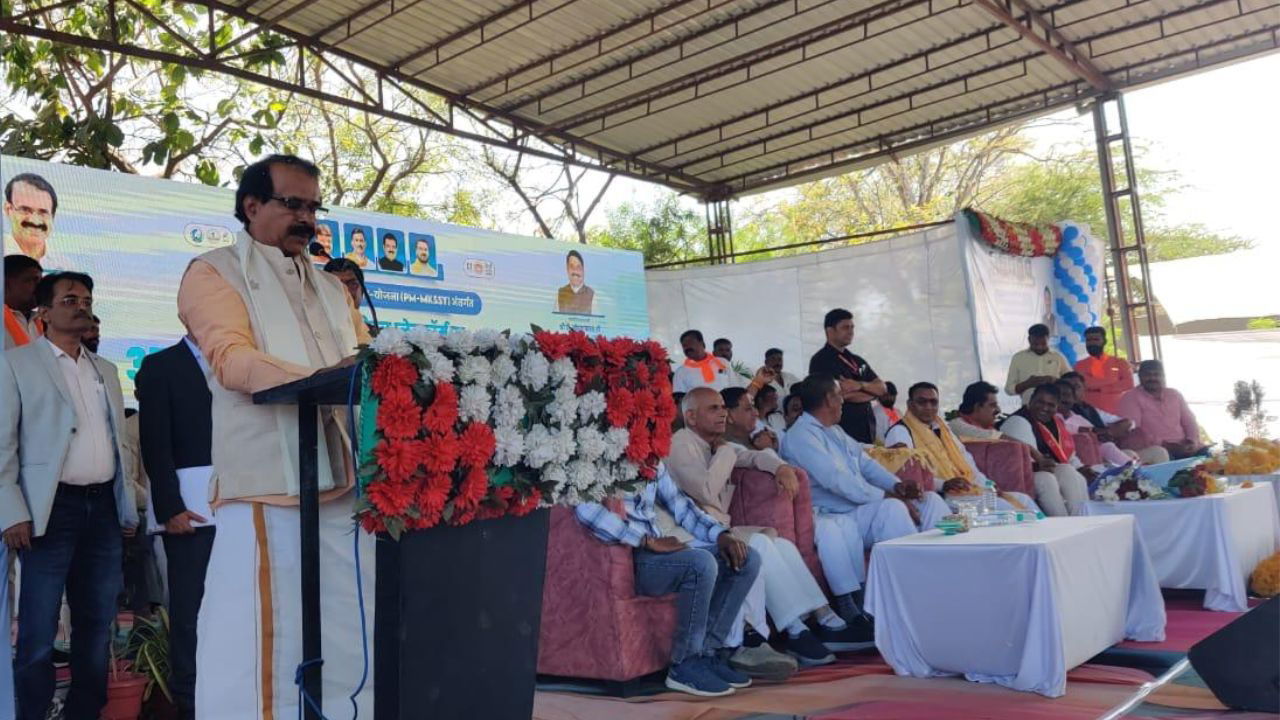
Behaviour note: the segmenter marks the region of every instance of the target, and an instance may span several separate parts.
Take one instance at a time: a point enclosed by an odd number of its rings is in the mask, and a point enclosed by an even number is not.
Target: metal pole
[[[1131,141],[1128,129],[1126,111],[1123,97],[1117,94],[1116,101],[1121,131],[1126,172],[1128,176],[1134,233],[1134,244],[1139,257],[1140,275],[1142,279],[1147,322],[1153,358],[1160,359],[1161,355],[1157,318],[1155,313],[1154,296],[1151,284],[1140,198],[1138,187],[1138,178],[1134,162]]]
[[[301,620],[303,640],[302,657],[304,662],[302,684],[304,693],[302,713],[305,720],[322,720],[321,620],[320,595],[318,468],[317,407],[310,394],[304,392],[299,398],[298,408],[299,436],[299,492],[301,563]],[[314,706],[307,702],[309,697]]]
[[[1133,361],[1139,358],[1139,345],[1136,338],[1136,326],[1129,306],[1131,295],[1127,257],[1123,249],[1123,229],[1115,201],[1115,181],[1110,150],[1110,136],[1107,125],[1105,105],[1109,98],[1101,97],[1093,106],[1094,126],[1108,234],[1116,291],[1113,296],[1119,300],[1120,319],[1124,332],[1125,349],[1129,360]]]

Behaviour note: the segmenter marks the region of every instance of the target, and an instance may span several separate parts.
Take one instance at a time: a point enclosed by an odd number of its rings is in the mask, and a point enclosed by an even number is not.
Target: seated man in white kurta
[[[853,644],[872,640],[868,627],[855,632],[828,606],[825,597],[794,544],[778,535],[772,528],[738,526],[730,529],[760,554],[762,561],[759,583],[763,589],[763,607],[749,595],[745,608],[745,618],[762,636],[769,634],[764,610],[777,626],[787,632],[787,651],[803,666],[825,664],[835,660],[827,649],[856,649]],[[721,394],[706,388],[696,388],[685,397],[682,406],[686,427],[674,435],[667,466],[673,479],[706,512],[728,527],[731,521],[728,511],[735,489],[730,480],[735,467],[753,468],[775,475],[783,493],[793,494],[798,486],[794,471],[771,450],[757,451],[725,441],[726,411]],[[803,622],[810,615],[819,626],[816,637]]]
[[[954,508],[956,500],[967,497],[971,499],[980,495],[988,479],[977,466],[972,456],[947,425],[939,420],[937,413],[940,401],[937,387],[931,383],[921,382],[911,386],[908,392],[907,412],[901,421],[890,427],[885,438],[885,446],[914,448],[925,454],[932,468],[943,483],[941,491],[948,504]],[[1023,493],[1011,492],[1000,492],[997,502],[998,509],[1028,510],[1035,513],[1039,510],[1032,499]]]
[[[849,556],[847,562],[864,578],[862,553],[856,551],[858,538],[867,549],[876,542],[892,539],[934,527],[950,510],[938,494],[903,482],[864,453],[861,445],[842,430],[839,424],[843,401],[836,379],[828,375],[811,375],[802,382],[800,392],[804,413],[787,432],[782,447],[784,460],[807,471],[810,480],[815,517],[815,536],[826,573],[836,592],[827,556],[829,551],[842,551]],[[824,543],[824,538],[838,538],[842,536],[850,540],[838,543]]]
[[[1051,516],[1082,515],[1088,498],[1088,479],[1094,477],[1094,471],[1084,466],[1074,452],[1074,445],[1071,433],[1056,413],[1060,394],[1055,384],[1044,384],[1033,389],[1028,404],[1004,420],[999,427],[1005,436],[1023,443],[1036,451],[1034,480],[1039,504],[1045,513]]]

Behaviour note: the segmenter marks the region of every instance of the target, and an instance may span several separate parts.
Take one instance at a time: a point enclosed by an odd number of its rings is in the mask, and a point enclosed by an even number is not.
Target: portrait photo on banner
[[[436,239],[433,235],[427,234],[409,233],[409,244],[410,259],[408,271],[411,275],[431,279],[444,280],[444,268],[439,262],[437,254]]]
[[[378,227],[376,234],[378,241],[376,249],[377,253],[377,270],[384,272],[401,273],[405,272],[405,247],[403,231]]]
[[[363,269],[370,269],[373,255],[372,243],[374,235],[372,227],[360,224],[344,223],[344,257]]]
[[[317,220],[315,228],[315,237],[314,241],[322,246],[325,252],[330,258],[340,254],[335,246],[335,238],[338,237],[338,225],[335,221],[329,220]],[[327,262],[327,258],[317,256],[312,259],[321,265]]]

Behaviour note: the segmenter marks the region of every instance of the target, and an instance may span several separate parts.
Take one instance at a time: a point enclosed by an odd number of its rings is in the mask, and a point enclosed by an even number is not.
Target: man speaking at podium
[[[198,621],[196,715],[199,720],[298,717],[299,694],[293,678],[302,659],[298,485],[298,416],[295,407],[253,405],[252,393],[310,376],[321,369],[350,365],[357,346],[370,337],[349,295],[336,279],[314,267],[303,251],[315,233],[317,215],[323,213],[316,165],[291,155],[272,155],[246,168],[236,194],[235,216],[245,226],[235,244],[196,257],[185,273],[178,294],[178,314],[211,368],[213,474],[209,490],[218,528],[208,567],[208,582]],[[359,683],[364,667],[352,531],[355,494],[345,409],[321,408],[319,421],[320,557],[324,708],[342,708]],[[374,576],[373,538],[359,533],[360,561],[368,627],[372,627]],[[362,716],[372,716],[372,673],[357,699]]]

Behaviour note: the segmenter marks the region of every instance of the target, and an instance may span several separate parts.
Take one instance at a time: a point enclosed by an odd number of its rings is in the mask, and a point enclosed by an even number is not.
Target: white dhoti
[[[768,636],[765,612],[776,628],[784,628],[827,604],[826,598],[812,575],[795,545],[785,538],[772,538],[764,533],[753,533],[747,543],[761,558],[761,569],[757,580],[747,597],[740,612],[740,620],[744,620],[764,636]],[[731,645],[737,634],[736,630],[725,643]],[[737,621],[734,628],[740,628],[743,624]],[[763,594],[763,609],[759,604]]]
[[[1065,463],[1058,463],[1052,472],[1038,471],[1033,474],[1037,495],[1037,501],[1045,514],[1051,516],[1081,515],[1088,498],[1088,482],[1076,469]]]
[[[815,543],[825,577],[833,595],[840,596],[859,590],[866,578],[863,535],[854,512],[837,514],[814,512]]]
[[[207,572],[208,580],[198,620],[196,711],[198,720],[287,720],[299,716],[299,690],[293,679],[302,658],[299,508],[231,501],[216,510],[218,529]],[[352,494],[320,505],[319,515],[323,701],[324,714],[337,719],[352,716],[351,696],[365,679],[357,698],[361,718],[373,716],[373,691],[372,655],[375,579],[374,537],[357,530],[366,633],[363,639],[356,582]],[[370,660],[366,669],[365,646]]]

